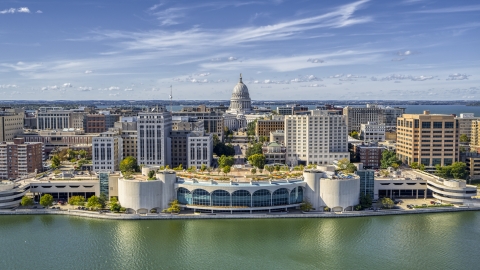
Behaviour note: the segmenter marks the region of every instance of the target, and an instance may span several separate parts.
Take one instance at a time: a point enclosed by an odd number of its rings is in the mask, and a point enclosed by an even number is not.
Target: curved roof
[[[249,91],[246,85],[243,83],[241,73],[239,81],[234,88],[232,94],[232,99],[250,99],[249,95]]]

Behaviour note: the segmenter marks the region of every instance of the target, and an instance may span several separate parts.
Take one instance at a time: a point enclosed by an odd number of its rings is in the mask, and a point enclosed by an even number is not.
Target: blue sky
[[[4,99],[43,99],[47,100],[68,99],[78,100],[93,99],[168,99],[170,85],[174,85],[174,99],[229,99],[240,72],[254,100],[390,99],[395,100],[480,100],[480,1],[436,1],[432,0],[364,1],[275,0],[241,1],[159,1],[141,0],[89,1],[44,0],[40,1],[4,0],[0,4],[0,96]]]

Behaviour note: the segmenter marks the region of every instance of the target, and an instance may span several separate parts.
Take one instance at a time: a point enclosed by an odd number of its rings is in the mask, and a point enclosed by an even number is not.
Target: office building
[[[473,113],[461,113],[459,117],[455,117],[456,121],[457,121],[458,131],[458,135],[460,136],[464,134],[465,135],[470,139],[472,138],[472,123],[480,120],[480,117],[475,117]],[[478,126],[476,123],[474,127]]]
[[[111,172],[118,171],[120,163],[123,158],[123,141],[120,135],[116,132],[109,131],[102,133],[98,137],[94,137],[92,143],[92,160],[93,170],[97,172]]]
[[[0,179],[9,179],[13,180],[22,176],[26,176],[31,173],[41,172],[43,169],[42,161],[43,161],[43,143],[26,143],[23,138],[16,138],[11,142],[0,142]]]
[[[137,161],[139,165],[153,165],[164,166],[172,164],[170,156],[171,150],[170,134],[172,125],[172,118],[171,113],[166,111],[164,107],[158,107],[146,112],[142,112],[138,114],[137,123]]]
[[[263,137],[269,137],[271,132],[273,132],[279,130],[284,130],[284,123],[285,123],[283,115],[274,115],[269,119],[261,119],[257,120],[255,127],[255,135],[258,137],[262,136]]]
[[[345,115],[348,128],[348,132],[359,131],[361,124],[366,124],[369,122],[375,122],[378,124],[385,124],[386,129],[387,128],[396,126],[396,119],[400,116],[405,112],[405,108],[395,107],[385,107],[377,105],[371,104],[367,104],[366,107],[354,107],[348,106],[343,109],[343,114]]]
[[[137,133],[137,117],[121,117],[120,121],[114,124],[114,128],[118,129],[123,142],[123,158],[130,156],[137,158],[137,140],[138,142]]]
[[[294,105],[289,105],[281,107],[277,107],[277,113],[280,115],[290,115],[305,114],[309,112],[309,110],[307,106],[303,106],[296,104],[292,104]]]
[[[403,162],[409,165],[413,162],[425,165],[429,169],[433,169],[437,165],[445,166],[449,165],[458,160],[459,155],[458,138],[458,128],[454,115],[434,114],[430,114],[428,110],[421,114],[405,114],[397,119],[397,140],[396,147],[397,157]]]
[[[331,115],[328,111],[312,110],[310,115],[291,115],[285,117],[285,144],[287,148],[287,153],[286,160],[288,165],[307,164],[332,164],[334,160],[338,160],[344,158],[349,158],[347,139],[347,129],[344,116],[338,115]]]
[[[19,134],[23,133],[24,119],[24,114],[23,110],[2,107],[0,110],[0,142],[11,142]]]
[[[266,160],[265,161],[266,164],[286,164],[286,147],[275,142],[271,142],[262,147],[263,156],[264,155]]]
[[[65,110],[61,107],[40,107],[37,113],[37,128],[41,130],[60,130],[71,127],[70,120],[72,112],[71,110]]]
[[[198,169],[203,165],[210,167],[212,163],[213,151],[213,135],[211,134],[206,135],[203,131],[193,131],[188,134],[187,140],[187,154],[188,158],[187,163],[188,167],[194,167]]]
[[[384,150],[386,150],[385,146],[381,146],[376,143],[354,143],[353,148],[354,156],[357,161],[363,163],[363,167],[367,169],[379,169],[381,165],[382,154]]]
[[[385,124],[379,124],[375,122],[369,122],[366,124],[361,124],[359,135],[360,139],[364,141],[385,141]]]

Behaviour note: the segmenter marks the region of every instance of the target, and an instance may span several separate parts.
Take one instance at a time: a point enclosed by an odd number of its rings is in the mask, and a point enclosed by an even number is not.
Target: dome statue
[[[251,106],[251,100],[249,94],[249,92],[247,86],[243,83],[242,79],[242,75],[240,73],[240,78],[238,83],[236,85],[233,90],[229,108],[227,112],[229,113],[233,113],[237,114],[242,113],[242,114],[249,113],[252,111]]]

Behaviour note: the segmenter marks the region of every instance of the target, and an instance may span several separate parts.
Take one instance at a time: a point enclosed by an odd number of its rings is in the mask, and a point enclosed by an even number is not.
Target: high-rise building
[[[121,117],[120,121],[114,124],[114,128],[118,128],[123,141],[123,158],[130,156],[137,158],[137,117]]]
[[[24,114],[23,110],[14,109],[10,108],[0,108],[0,143],[5,141],[9,142],[14,140],[15,136],[23,133],[24,119]]]
[[[160,107],[152,109],[148,112],[142,112],[138,114],[137,123],[137,160],[138,164],[164,166],[171,165],[171,155],[170,157],[171,149],[170,135],[172,124],[172,118],[171,113],[166,111],[164,107]]]
[[[71,115],[72,111],[68,110],[65,110],[61,107],[40,107],[37,113],[37,128],[41,130],[47,130],[45,129],[56,130],[60,130],[71,127],[70,120]]]
[[[328,111],[316,110],[312,110],[310,115],[293,115],[285,117],[285,144],[287,148],[287,153],[286,160],[288,165],[295,165],[299,163],[308,164],[332,164],[334,160],[345,158],[349,158],[347,139],[348,141],[347,129],[344,116],[340,115],[331,115]]]
[[[123,144],[121,136],[116,132],[109,131],[107,132],[101,133],[99,137],[94,137],[92,144],[92,160],[93,170],[97,172],[103,171],[104,172],[106,171],[111,172],[118,171],[120,163],[123,158]]]
[[[386,129],[387,128],[396,126],[396,121],[397,117],[399,117],[405,112],[405,108],[395,107],[385,107],[377,105],[371,104],[367,104],[367,107],[354,107],[348,106],[343,109],[343,113],[346,117],[346,120],[348,128],[348,132],[355,131],[360,131],[360,124],[366,124],[369,122],[375,122],[379,124],[385,124]]]
[[[41,172],[43,169],[42,160],[43,162],[43,154],[42,143],[25,143],[24,138],[16,138],[11,142],[0,142],[0,179],[15,179],[19,177],[28,175],[30,173]]]
[[[211,166],[212,162],[213,150],[213,135],[211,134],[206,135],[203,131],[192,131],[188,136],[187,141],[187,145],[188,167],[194,167],[198,169],[203,165],[206,165],[207,167]]]
[[[458,160],[459,152],[458,141],[459,139],[457,123],[454,115],[436,114],[430,114],[428,110],[421,114],[405,114],[397,119],[397,137],[396,150],[397,156],[401,161],[410,165],[413,161],[431,168],[437,165],[445,166],[449,165]]]
[[[171,167],[178,167],[181,163],[184,169],[189,167],[188,156],[188,139],[192,131],[204,132],[204,121],[200,120],[200,122],[197,117],[181,116],[172,116],[172,131],[170,132],[171,146]]]
[[[475,117],[473,113],[463,113],[459,115],[461,116],[455,118],[457,122],[459,136],[464,135],[466,135],[470,140],[472,137],[472,123],[476,121],[480,121],[480,117]],[[476,130],[475,133],[477,133]]]
[[[366,141],[385,141],[385,124],[379,124],[375,122],[369,122],[366,124],[361,124],[359,135],[360,139]]]

